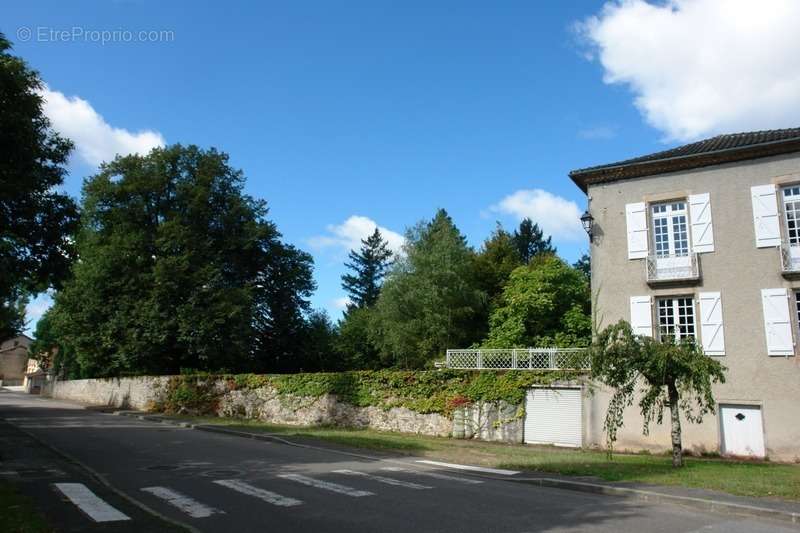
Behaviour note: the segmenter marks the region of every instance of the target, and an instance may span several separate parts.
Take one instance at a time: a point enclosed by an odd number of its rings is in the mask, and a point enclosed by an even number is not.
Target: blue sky
[[[566,259],[574,260],[589,247],[573,214],[584,210],[585,197],[567,178],[569,170],[663,149],[680,142],[734,128],[797,126],[784,111],[798,102],[777,102],[774,113],[707,111],[704,119],[691,88],[706,76],[709,87],[724,86],[728,79],[697,64],[697,76],[682,83],[667,68],[682,52],[680,35],[660,30],[671,24],[681,29],[699,18],[682,1],[666,7],[638,1],[619,4],[596,1],[568,2],[387,1],[289,2],[88,1],[6,2],[0,10],[0,28],[14,43],[15,52],[41,73],[51,92],[53,123],[79,140],[66,187],[73,196],[104,154],[154,143],[192,143],[225,151],[248,178],[247,193],[268,200],[272,216],[286,240],[314,254],[318,286],[312,303],[337,317],[336,300],[343,296],[339,281],[348,244],[372,223],[397,233],[444,206],[473,245],[479,246],[498,220],[511,229],[525,213],[539,218]],[[171,37],[101,43],[89,32],[100,31],[169,31]],[[721,54],[733,30],[720,27],[717,37],[699,44]],[[773,46],[797,47],[790,27],[786,39]],[[642,44],[656,40],[654,52],[642,58]],[[56,38],[52,31],[77,32],[84,35]],[[721,8],[717,0],[696,0],[715,9]],[[741,78],[741,64],[729,66]],[[667,72],[655,75],[660,60]],[[670,57],[660,52],[674,44]],[[664,100],[678,109],[665,111]]]

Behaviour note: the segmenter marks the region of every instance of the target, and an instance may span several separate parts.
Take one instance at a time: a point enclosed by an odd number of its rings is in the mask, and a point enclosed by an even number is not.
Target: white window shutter
[[[700,292],[699,298],[701,338],[701,342],[704,353],[708,355],[718,356],[725,355],[723,321],[721,295],[719,292]]]
[[[643,202],[626,204],[626,215],[628,250],[628,259],[637,259],[646,258],[648,253],[647,205]]]
[[[632,296],[630,299],[630,312],[631,318],[630,323],[634,334],[653,337],[652,318],[652,298],[649,296]]]
[[[689,196],[689,212],[691,223],[692,246],[694,252],[703,253],[714,251],[714,242],[710,198],[710,193],[704,193]]]
[[[756,243],[756,247],[772,247],[779,246],[781,241],[779,225],[779,215],[777,199],[776,188],[774,184],[751,187],[751,191]]]
[[[768,355],[794,355],[794,347],[792,333],[792,323],[790,317],[788,291],[784,288],[776,289],[762,289],[762,299],[766,336]]]

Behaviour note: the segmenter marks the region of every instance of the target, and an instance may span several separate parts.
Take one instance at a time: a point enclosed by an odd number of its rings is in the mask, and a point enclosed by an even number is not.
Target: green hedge
[[[582,374],[574,371],[460,371],[450,370],[416,371],[380,370],[331,373],[308,373],[277,375],[240,374],[236,375],[184,375],[171,377],[167,384],[165,400],[155,407],[166,412],[187,411],[200,414],[214,412],[221,395],[230,390],[250,390],[268,386],[274,388],[282,396],[317,398],[325,394],[335,394],[339,400],[357,406],[376,406],[385,409],[404,407],[420,413],[437,413],[450,416],[455,408],[481,401],[504,401],[514,405],[522,404],[527,389],[535,385],[546,385],[558,381],[576,379]]]

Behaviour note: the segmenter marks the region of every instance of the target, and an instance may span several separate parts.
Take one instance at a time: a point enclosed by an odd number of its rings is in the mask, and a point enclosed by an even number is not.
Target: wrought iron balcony
[[[800,244],[791,244],[785,240],[780,244],[781,270],[782,274],[787,277],[800,276]]]
[[[693,252],[679,255],[648,255],[646,263],[646,278],[648,283],[664,283],[682,281],[695,281],[700,279],[699,258],[697,253]]]
[[[525,348],[523,349],[447,349],[445,367],[452,369],[507,370],[581,370],[589,368],[588,354],[584,348]]]

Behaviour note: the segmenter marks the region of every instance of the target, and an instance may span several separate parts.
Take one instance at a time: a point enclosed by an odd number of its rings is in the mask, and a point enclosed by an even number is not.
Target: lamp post
[[[590,242],[592,242],[593,235],[593,231],[594,219],[587,209],[580,218],[582,225],[584,229],[587,233],[589,237]]]

